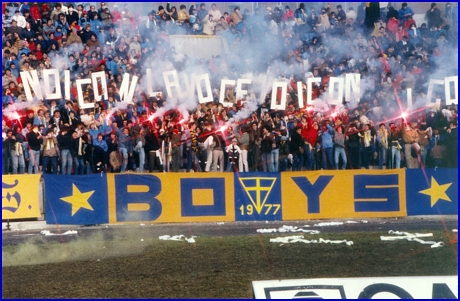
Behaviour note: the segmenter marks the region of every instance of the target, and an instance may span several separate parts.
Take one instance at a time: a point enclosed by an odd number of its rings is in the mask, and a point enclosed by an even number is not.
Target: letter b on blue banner
[[[161,180],[155,176],[122,174],[114,176],[116,191],[116,214],[117,222],[129,222],[152,221],[156,220],[162,214],[162,204],[156,197],[161,193]]]

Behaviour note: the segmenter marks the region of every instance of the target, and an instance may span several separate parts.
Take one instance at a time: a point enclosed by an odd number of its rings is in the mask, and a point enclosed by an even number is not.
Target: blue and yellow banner
[[[421,169],[415,170],[396,169],[392,170],[372,170],[320,171],[273,173],[164,173],[142,174],[124,173],[77,176],[44,175],[45,185],[46,219],[49,224],[85,224],[153,222],[157,223],[254,221],[277,220],[293,220],[339,218],[380,218],[427,214],[457,214],[458,210],[458,171],[453,169]]]
[[[407,216],[406,210],[405,173],[404,169],[394,169],[392,170],[358,170],[318,171],[281,173],[282,183],[282,196],[283,220],[294,220],[328,218],[347,218],[392,217]]]
[[[120,173],[118,174],[108,174],[109,204],[109,211],[110,223],[121,223],[145,221],[158,222],[224,222],[235,221],[234,210],[234,181],[232,173],[210,173],[202,174],[190,173],[186,174],[178,173],[156,173],[139,175],[128,173]]]
[[[454,214],[458,214],[458,169],[441,169],[429,169],[421,170],[409,169],[406,171],[407,211],[408,215],[431,215]]]
[[[103,224],[109,222],[108,213],[108,200],[107,177],[105,174],[84,175],[67,176],[44,174],[45,187],[46,221],[49,224],[80,224],[84,225],[95,224]]]
[[[281,199],[281,180],[280,173],[240,173],[234,175],[234,184],[235,198],[234,202],[235,206],[235,213],[236,221],[278,220],[282,220]]]
[[[41,216],[39,204],[39,193],[40,175],[2,175],[2,220],[11,219],[36,218]]]

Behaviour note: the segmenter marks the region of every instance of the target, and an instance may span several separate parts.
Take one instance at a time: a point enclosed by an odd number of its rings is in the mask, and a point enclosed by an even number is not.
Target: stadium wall
[[[317,219],[344,218],[379,218],[429,215],[458,214],[458,169],[428,169],[358,170],[267,173],[162,173],[142,174],[124,173],[96,174],[81,176],[43,175],[43,182],[38,175],[8,175],[2,177],[2,220],[40,217],[44,212],[47,224],[111,224],[149,222],[154,223],[214,222]],[[43,196],[40,192],[43,183]]]

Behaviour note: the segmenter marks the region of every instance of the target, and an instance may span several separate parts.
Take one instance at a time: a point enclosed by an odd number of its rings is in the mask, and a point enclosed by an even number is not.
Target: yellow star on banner
[[[451,185],[452,183],[441,185],[438,184],[434,177],[431,177],[431,188],[424,190],[418,192],[424,194],[431,196],[431,207],[432,207],[436,204],[439,199],[442,199],[447,201],[452,202],[450,198],[447,196],[446,191]]]
[[[88,200],[94,192],[95,190],[83,193],[81,193],[74,183],[73,185],[72,183],[72,195],[67,197],[61,198],[60,199],[71,204],[72,206],[72,216],[81,208],[89,209],[90,210],[95,211],[89,203]]]

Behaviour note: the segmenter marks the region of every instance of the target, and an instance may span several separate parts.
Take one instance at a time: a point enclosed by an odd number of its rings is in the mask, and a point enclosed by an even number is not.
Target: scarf
[[[78,155],[81,156],[82,156],[82,140],[80,136],[79,140]]]
[[[192,144],[191,147],[192,145],[192,150],[195,152],[199,151],[198,150],[198,142],[196,136],[195,131],[190,131]]]
[[[364,132],[364,145],[365,147],[369,147],[370,146],[370,142],[372,137],[371,135],[371,131],[368,131]]]
[[[46,146],[46,150],[51,150],[49,149],[54,148],[54,140],[52,139],[47,139]]]
[[[20,142],[16,142],[15,145],[15,156],[18,156],[23,154],[22,144]]]

